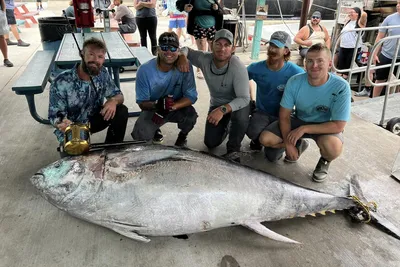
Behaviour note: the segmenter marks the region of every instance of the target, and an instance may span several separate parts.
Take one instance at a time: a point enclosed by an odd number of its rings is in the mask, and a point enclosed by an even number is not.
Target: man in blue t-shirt
[[[308,142],[301,138],[311,138],[315,140],[320,150],[321,156],[313,173],[313,181],[318,182],[322,182],[326,179],[330,162],[335,159],[341,154],[343,146],[343,130],[350,117],[351,94],[349,84],[341,78],[329,72],[329,70],[332,65],[330,50],[324,44],[315,44],[309,48],[305,58],[307,73],[297,75],[289,79],[280,104],[279,121],[275,121],[261,134],[259,140],[263,146],[281,149],[280,153],[276,153],[276,159],[280,157],[285,150],[286,154],[285,161],[290,162],[296,162],[302,153],[308,146]],[[292,111],[295,106],[295,115],[291,116]]]
[[[251,64],[248,68],[249,79],[254,81],[257,85],[256,98],[256,111],[252,114],[246,135],[252,140],[250,146],[252,150],[261,150],[262,147],[258,140],[261,132],[265,130],[267,126],[278,119],[279,113],[279,105],[288,79],[297,74],[304,73],[304,70],[295,64],[289,61],[290,55],[291,38],[286,32],[278,31],[271,35],[267,52],[267,60],[265,60]],[[268,159],[268,149],[265,149],[265,153]],[[253,82],[250,83],[251,90],[253,90]]]
[[[158,56],[144,64],[138,69],[136,79],[136,101],[142,111],[133,129],[132,136],[134,140],[143,140],[147,141],[153,139],[153,143],[161,143],[163,137],[159,129],[164,124],[168,122],[173,122],[178,124],[178,128],[181,130],[174,145],[182,147],[186,146],[188,133],[194,128],[198,116],[193,106],[197,99],[197,94],[193,71],[190,67],[190,72],[184,73],[179,71],[176,67],[176,63],[179,53],[179,39],[175,32],[164,32],[159,38]]]

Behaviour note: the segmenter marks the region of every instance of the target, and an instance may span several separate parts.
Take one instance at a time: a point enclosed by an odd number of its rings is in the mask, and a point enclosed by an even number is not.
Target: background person
[[[388,41],[383,42],[382,46],[376,50],[376,54],[374,56],[374,63],[378,66],[382,65],[391,64],[394,59],[398,62],[400,61],[400,50],[398,55],[394,55],[396,48],[397,39],[387,40]],[[381,26],[400,26],[400,1],[398,0],[396,7],[397,12],[386,17]],[[390,67],[379,69],[375,69],[376,79],[375,83],[381,83],[386,82],[390,74]],[[376,38],[375,43],[379,42],[383,38],[386,36],[400,35],[400,27],[388,30],[386,29],[380,29]],[[374,86],[372,97],[377,97],[381,95],[382,90],[385,86]],[[396,75],[398,66],[396,66],[393,71]]]
[[[134,0],[134,4],[136,11],[136,23],[139,31],[141,42],[141,46],[148,48],[147,41],[147,34],[149,35],[151,43],[151,50],[153,55],[156,55],[157,47],[157,38],[156,34],[157,26],[157,19],[155,7],[156,7],[156,0]]]
[[[130,33],[134,33],[136,30],[137,26],[136,26],[134,14],[132,12],[128,7],[122,4],[124,0],[114,0],[113,2],[114,4],[117,8],[116,12],[112,15],[114,19],[120,22],[119,27],[119,32],[122,34]]]
[[[176,67],[176,63],[179,53],[179,40],[177,35],[173,32],[166,32],[160,35],[157,57],[140,66],[137,72],[136,79],[136,101],[142,111],[136,122],[131,134],[134,140],[143,140],[147,141],[153,139],[153,143],[160,143],[162,140],[162,135],[159,128],[166,123],[170,122],[177,123],[180,130],[175,145],[181,147],[186,146],[188,133],[193,129],[198,117],[193,105],[197,100],[197,93],[194,78],[193,69],[190,65],[190,72],[180,72]]]
[[[20,46],[25,47],[29,46],[30,44],[25,42],[21,40],[16,23],[16,19],[14,13],[15,4],[14,6],[14,0],[5,0],[6,4],[6,13],[8,25],[10,26],[11,31],[16,39],[17,39],[17,42],[12,42],[14,41],[9,40],[9,36],[8,33],[4,35],[5,39],[6,39],[7,45],[16,45]]]
[[[58,75],[50,86],[49,109],[49,119],[52,125],[56,128],[54,132],[59,142],[63,143],[65,130],[72,122],[90,123],[90,133],[96,133],[108,127],[105,143],[118,143],[123,141],[125,134],[128,117],[128,111],[127,107],[123,105],[124,98],[122,93],[111,78],[103,65],[107,49],[104,42],[94,38],[85,41],[83,45],[82,52],[83,57],[80,63],[73,68],[65,71]],[[96,88],[94,88],[90,80],[91,75]]]
[[[198,50],[205,51],[211,51],[212,42],[214,38],[215,32],[222,28],[223,18],[222,8],[219,6],[218,1],[214,0],[178,0],[176,4],[178,10],[188,12],[188,17],[187,30],[189,34],[194,36]],[[197,68],[197,77],[201,79],[204,78],[199,68]]]
[[[4,66],[9,67],[13,67],[13,66],[12,62],[8,59],[8,51],[7,44],[4,35],[9,32],[6,15],[6,5],[4,1],[5,0],[0,0],[0,49],[2,53],[4,58],[3,62]]]
[[[75,16],[74,12],[73,1],[71,1],[73,0],[69,1],[69,6],[64,10],[67,17],[71,17],[74,18]],[[64,16],[63,13],[62,16]]]
[[[361,51],[361,44],[362,40],[361,37],[358,44],[356,44],[359,33],[350,30],[361,28],[365,28],[367,20],[367,14],[361,11],[361,9],[357,7],[353,7],[350,11],[348,15],[350,20],[347,22],[341,32],[343,33],[340,40],[340,47],[338,57],[338,64],[337,69],[347,69],[351,67],[351,63],[353,56],[354,51],[357,47],[357,51]],[[344,77],[342,78],[347,79],[349,73],[346,72],[344,73],[338,73],[338,75]]]
[[[43,6],[42,5],[42,0],[36,0],[36,4],[37,10],[41,10],[39,11],[44,10]]]
[[[300,29],[293,40],[299,45],[299,52],[302,58],[304,58],[307,52],[309,47],[317,43],[325,44],[329,49],[331,45],[331,40],[328,32],[325,26],[320,25],[321,19],[321,14],[319,11],[315,11],[311,16],[310,23]]]
[[[186,13],[181,11],[177,10],[176,5],[176,1],[178,0],[168,0],[166,1],[167,5],[167,10],[170,17],[168,29],[168,32],[172,32],[174,28],[175,30],[176,28],[176,33],[178,37],[178,41],[182,35],[183,28],[187,27],[186,26]]]

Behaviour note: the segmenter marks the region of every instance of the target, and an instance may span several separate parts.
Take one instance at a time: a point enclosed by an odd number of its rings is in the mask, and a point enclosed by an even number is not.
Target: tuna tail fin
[[[247,221],[242,224],[242,225],[257,233],[261,235],[269,238],[274,240],[289,243],[300,244],[302,244],[296,241],[281,235],[274,232],[264,226],[259,222],[255,221]]]
[[[392,236],[400,240],[400,229],[393,224],[377,211],[372,209],[369,210],[368,220],[366,221],[363,214],[364,219],[360,219],[360,211],[363,212],[360,207],[356,207],[355,209],[351,209],[350,212],[351,217],[356,221],[363,222],[367,222],[370,220],[375,225]],[[358,180],[356,175],[351,176],[350,191],[350,195],[357,197],[359,201],[364,203],[368,203],[368,201],[365,197],[362,191]]]

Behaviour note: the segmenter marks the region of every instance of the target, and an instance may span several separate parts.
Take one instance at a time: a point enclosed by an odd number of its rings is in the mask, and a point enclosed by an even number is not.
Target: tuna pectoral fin
[[[144,242],[151,242],[149,241],[151,240],[144,236],[141,236],[134,232],[123,228],[112,227],[111,230],[112,230],[122,235],[135,240],[137,241]]]
[[[301,244],[298,242],[278,234],[270,230],[264,226],[260,223],[256,221],[247,221],[243,224],[242,225],[263,236],[267,237],[274,240],[284,242],[290,243]]]

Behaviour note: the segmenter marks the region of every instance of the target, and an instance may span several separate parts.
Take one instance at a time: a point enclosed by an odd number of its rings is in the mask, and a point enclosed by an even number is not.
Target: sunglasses
[[[317,16],[313,16],[312,19],[319,19],[321,18]]]
[[[165,45],[161,45],[160,48],[162,51],[167,52],[168,50],[172,52],[176,52],[178,49],[177,47]]]

